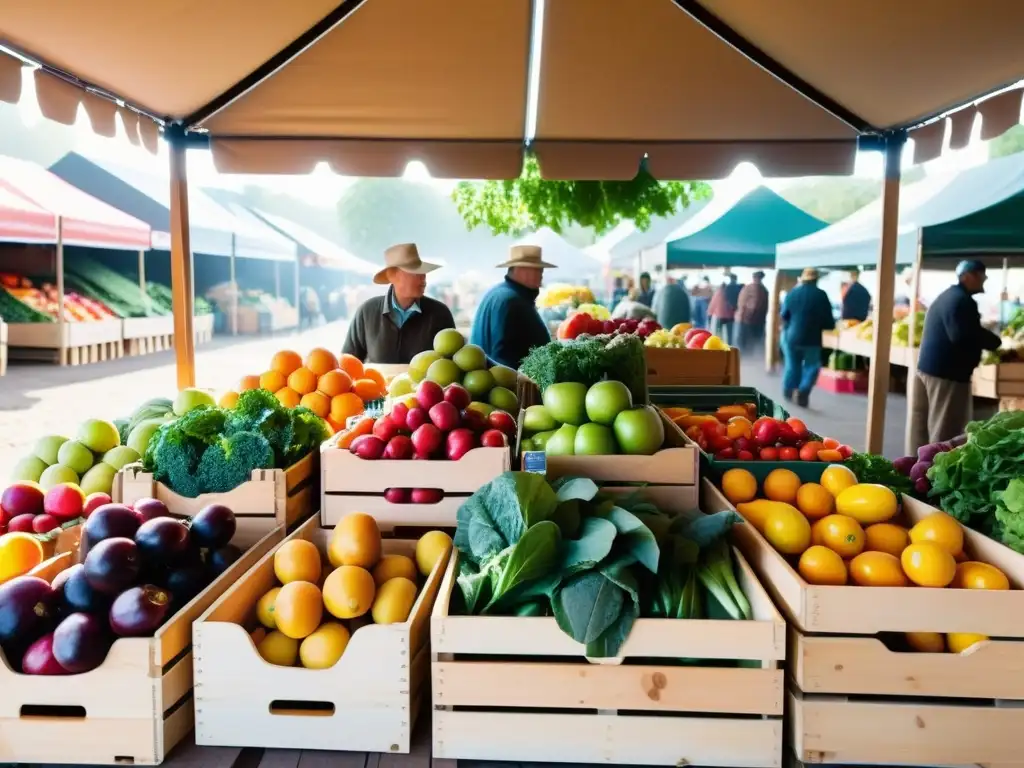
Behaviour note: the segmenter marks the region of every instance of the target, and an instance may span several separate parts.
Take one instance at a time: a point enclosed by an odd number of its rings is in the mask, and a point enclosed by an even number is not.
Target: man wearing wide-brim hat
[[[433,348],[434,337],[441,330],[455,327],[453,316],[445,304],[424,295],[427,275],[439,266],[422,261],[415,244],[402,244],[389,247],[385,253],[385,267],[374,276],[373,283],[390,286],[386,294],[369,299],[358,308],[354,315],[342,351],[353,355],[366,362],[385,364],[408,364],[414,355]]]
[[[509,259],[496,266],[507,270],[504,280],[486,293],[478,306],[472,329],[472,343],[480,345],[490,360],[517,370],[522,360],[532,348],[550,342],[550,333],[535,307],[545,269],[555,268],[554,264],[543,261],[541,247],[533,245],[516,245],[511,248]]]
[[[822,333],[836,327],[831,302],[825,292],[816,285],[820,274],[814,268],[805,268],[800,276],[800,283],[788,293],[782,307],[781,316],[784,326],[782,337],[782,346],[784,357],[783,394],[786,400],[795,402],[802,407],[807,407],[811,390],[815,385],[822,361]]]

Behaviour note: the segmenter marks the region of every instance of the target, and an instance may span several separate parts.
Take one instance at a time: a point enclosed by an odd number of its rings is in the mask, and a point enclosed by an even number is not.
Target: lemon
[[[439,560],[445,557],[452,547],[452,539],[444,531],[430,531],[422,536],[417,542],[415,552],[415,559],[420,572],[424,576],[429,576]]]

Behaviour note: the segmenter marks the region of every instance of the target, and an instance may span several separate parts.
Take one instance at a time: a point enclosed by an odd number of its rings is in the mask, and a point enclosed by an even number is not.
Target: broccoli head
[[[163,483],[175,492],[183,496],[194,497],[199,494],[199,485],[195,476],[200,457],[200,451],[197,447],[197,441],[190,439],[180,430],[176,428],[178,421],[162,425],[156,432],[148,445],[143,464],[146,471],[152,472],[155,480]]]
[[[322,442],[328,439],[329,431],[326,422],[311,410],[302,405],[291,410],[291,428],[288,441],[285,446],[282,468],[286,468],[294,464],[313,451],[317,450]]]
[[[196,440],[207,445],[212,444],[218,440],[225,429],[227,418],[227,411],[220,408],[208,406],[200,406],[188,412],[173,422],[172,426],[182,433],[185,437]]]
[[[256,469],[265,469],[274,467],[274,453],[267,439],[261,434],[254,432],[238,431],[228,437],[222,438],[205,449],[198,464],[197,479],[201,492],[227,492],[250,480],[252,471]]]
[[[229,414],[225,434],[229,436],[237,432],[255,432],[265,437],[273,449],[278,466],[282,466],[285,449],[290,439],[291,431],[291,417],[287,408],[272,394],[265,390],[257,389],[246,391],[240,394],[235,406]]]

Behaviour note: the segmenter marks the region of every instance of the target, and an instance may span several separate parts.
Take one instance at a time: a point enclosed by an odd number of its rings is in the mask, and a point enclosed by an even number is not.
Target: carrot
[[[344,431],[339,438],[336,446],[341,449],[348,449],[356,438],[360,436],[370,434],[375,423],[375,419],[371,417],[363,417],[350,428]]]

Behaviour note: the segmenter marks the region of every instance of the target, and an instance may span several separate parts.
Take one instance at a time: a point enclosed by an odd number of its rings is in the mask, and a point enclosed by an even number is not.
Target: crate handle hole
[[[26,704],[21,706],[19,716],[23,718],[49,718],[72,719],[84,719],[86,716],[86,710],[83,706],[39,705]]]
[[[434,488],[417,488],[391,487],[385,490],[385,500],[390,504],[404,505],[409,504],[436,504],[442,502],[446,495],[444,489]],[[414,489],[417,493],[417,497],[413,498]]]
[[[297,700],[273,700],[269,707],[270,714],[286,716],[312,716],[329,717],[335,714],[335,706],[332,702]]]

